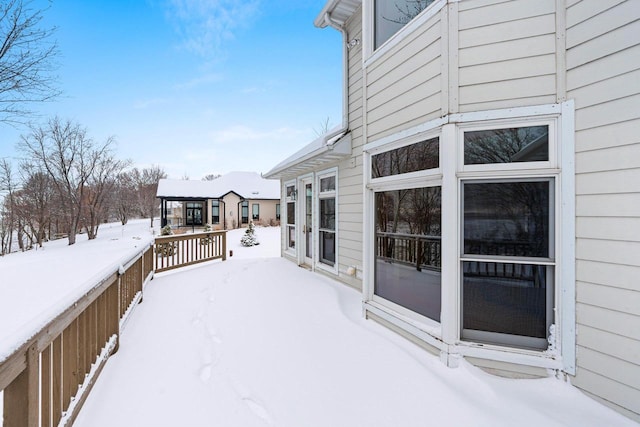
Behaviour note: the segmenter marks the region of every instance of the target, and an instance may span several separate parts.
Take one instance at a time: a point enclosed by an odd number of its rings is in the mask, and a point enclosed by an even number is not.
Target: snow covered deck
[[[267,426],[399,426],[434,425],[499,426],[631,426],[637,424],[604,407],[566,383],[552,378],[537,380],[510,380],[492,376],[463,362],[457,370],[445,367],[437,358],[375,323],[361,318],[361,293],[279,258],[279,228],[258,229],[259,247],[243,248],[238,245],[242,230],[229,232],[228,238],[235,255],[224,262],[215,262],[159,274],[146,286],[144,303],[138,306],[120,340],[120,351],[111,357],[76,421],[76,426]]]

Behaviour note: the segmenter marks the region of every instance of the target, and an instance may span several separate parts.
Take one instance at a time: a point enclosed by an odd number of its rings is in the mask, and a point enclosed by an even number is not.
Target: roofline
[[[315,19],[314,21],[314,25],[319,28],[323,28],[330,27],[337,29],[345,23],[346,19],[342,22],[336,21],[335,17],[331,15],[342,2],[347,3],[344,8],[348,10],[353,5],[347,4],[350,2],[343,0],[328,0],[327,2]],[[352,10],[350,14],[351,15],[356,10]]]

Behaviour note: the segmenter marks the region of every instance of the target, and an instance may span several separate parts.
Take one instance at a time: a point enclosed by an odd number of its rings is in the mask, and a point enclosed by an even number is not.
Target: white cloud
[[[185,49],[207,59],[211,59],[220,53],[225,42],[233,39],[238,30],[249,25],[258,14],[261,0],[168,0],[166,14],[182,38],[182,44]]]

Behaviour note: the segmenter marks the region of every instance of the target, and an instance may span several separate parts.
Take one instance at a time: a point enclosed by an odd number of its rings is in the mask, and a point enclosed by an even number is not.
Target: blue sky
[[[199,179],[209,173],[225,173],[237,170],[264,172],[317,136],[323,122],[328,118],[332,126],[341,121],[342,57],[341,34],[335,30],[314,28],[313,21],[324,5],[325,0],[54,0],[45,14],[46,25],[59,27],[55,34],[60,50],[58,76],[63,94],[56,102],[36,105],[39,123],[54,115],[76,121],[87,128],[90,136],[99,141],[115,135],[118,157],[132,160],[139,168],[155,164],[162,166],[171,178]],[[13,128],[0,122],[0,157],[17,158],[16,143],[27,128]],[[47,0],[36,0],[35,5],[48,5]]]

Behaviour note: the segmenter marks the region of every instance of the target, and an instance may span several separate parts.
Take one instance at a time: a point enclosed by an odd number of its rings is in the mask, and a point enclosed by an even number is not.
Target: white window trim
[[[317,214],[314,221],[315,237],[315,251],[316,255],[315,260],[316,268],[320,269],[329,273],[337,275],[339,271],[339,230],[339,206],[338,189],[339,185],[338,176],[338,167],[333,167],[316,173],[316,179],[315,184],[317,191],[315,201]],[[323,263],[320,259],[320,200],[323,198],[335,198],[335,228],[334,232],[335,246],[335,261],[333,266]],[[325,178],[335,176],[335,190],[322,192],[320,184],[321,179]]]
[[[440,10],[447,5],[447,0],[436,0],[418,15],[387,40],[377,49],[374,48],[374,41],[375,15],[374,0],[365,0],[363,3],[363,15],[365,22],[363,26],[363,41],[364,67],[366,68],[383,56],[399,44],[413,32],[420,28],[424,28],[425,23],[434,16],[440,13]]]
[[[564,103],[456,114],[437,119],[370,143],[363,147],[364,183],[364,253],[363,310],[382,317],[404,330],[443,350],[440,358],[448,364],[457,354],[500,361],[561,370],[572,375],[576,372],[575,265],[575,107],[572,100]],[[555,254],[554,285],[555,299],[554,303],[556,331],[549,349],[544,351],[520,349],[461,341],[460,272],[460,256],[459,243],[461,232],[460,191],[461,181],[472,177],[479,178],[485,176],[498,179],[549,177],[554,178],[555,228],[554,234]],[[407,137],[413,140],[426,139],[427,135],[440,135],[440,174],[404,174],[413,176],[394,176],[392,180],[406,185],[425,186],[425,181],[442,184],[442,235],[455,236],[442,242],[442,294],[441,335],[437,336],[432,325],[375,300],[373,294],[375,256],[373,252],[374,243],[372,238],[375,225],[373,216],[374,192],[395,186],[385,178],[371,179],[371,155],[409,144]],[[551,124],[549,140],[550,157],[548,162],[523,162],[517,168],[489,165],[478,168],[467,168],[460,159],[463,155],[462,130],[485,129],[489,126],[527,126],[533,123]],[[456,212],[450,216],[444,212]]]
[[[284,227],[284,239],[283,245],[285,254],[295,257],[296,255],[296,248],[289,247],[289,228],[288,207],[288,203],[294,202],[295,206],[294,213],[294,218],[297,214],[297,197],[293,198],[287,196],[287,187],[294,186],[294,192],[297,191],[297,183],[295,179],[283,183],[283,203],[281,203],[281,223],[283,223]],[[297,233],[297,225],[297,221],[295,221],[294,228],[294,233]],[[282,211],[282,205],[285,205],[284,215]],[[297,238],[297,234],[296,234],[296,246],[298,245]],[[285,221],[282,221],[283,216]]]

